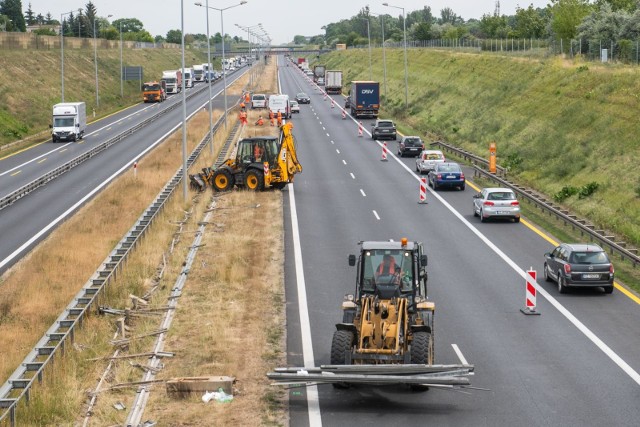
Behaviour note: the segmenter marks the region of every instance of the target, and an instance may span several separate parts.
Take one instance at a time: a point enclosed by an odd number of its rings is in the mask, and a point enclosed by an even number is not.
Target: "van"
[[[270,95],[268,102],[268,109],[274,113],[275,116],[279,111],[282,115],[282,117],[287,119],[291,118],[291,112],[290,107],[289,96],[285,94],[278,94],[276,95]]]
[[[259,108],[265,108],[267,107],[266,102],[266,95],[264,94],[253,94],[251,100],[251,107],[252,109]]]

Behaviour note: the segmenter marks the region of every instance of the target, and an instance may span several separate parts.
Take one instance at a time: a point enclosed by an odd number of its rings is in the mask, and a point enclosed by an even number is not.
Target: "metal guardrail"
[[[602,245],[609,248],[610,253],[617,253],[623,260],[627,259],[631,262],[633,267],[640,263],[640,259],[637,248],[627,248],[627,243],[623,241],[616,241],[615,236],[607,235],[605,230],[598,229],[595,225],[589,223],[585,220],[581,219],[549,201],[543,196],[525,187],[511,182],[506,179],[507,175],[507,170],[503,167],[497,166],[497,174],[493,174],[478,166],[479,163],[486,167],[489,163],[489,161],[474,154],[440,141],[431,143],[432,146],[440,146],[446,151],[451,152],[467,161],[469,161],[473,164],[475,176],[481,175],[513,190],[526,200],[554,215],[558,218],[564,221],[565,225],[570,224],[574,229],[578,228],[583,236],[585,233]]]
[[[100,144],[89,151],[73,159],[61,166],[47,173],[0,199],[0,211],[26,195],[72,169],[87,160],[103,151],[116,143],[138,131],[169,112],[181,105],[180,101],[175,103],[131,128],[112,138]],[[187,100],[203,92],[207,87],[205,84],[203,87],[190,93],[187,98]]]
[[[481,164],[487,166],[489,165],[489,161],[477,155],[459,148],[453,146],[444,142],[440,141],[436,141],[429,144],[432,146],[438,146],[446,152],[451,152],[469,162],[474,165]],[[506,177],[507,175],[507,169],[501,166],[497,165],[496,167],[498,175]]]
[[[18,403],[25,397],[28,402],[30,394],[30,389],[36,380],[41,383],[43,379],[44,369],[49,362],[53,361],[55,354],[60,351],[64,354],[65,344],[69,339],[73,342],[76,327],[81,326],[84,318],[103,290],[115,277],[129,254],[149,228],[154,219],[164,206],[166,201],[181,181],[182,177],[182,166],[172,178],[102,263],[102,267],[93,274],[63,312],[40,339],[21,364],[11,375],[0,389],[0,408],[3,412],[0,416],[0,422],[8,418],[11,426],[16,426],[16,412]],[[187,161],[189,167],[194,164],[200,154],[210,139],[210,135],[208,131],[204,138],[193,151]],[[213,127],[216,132],[224,119],[220,118]]]

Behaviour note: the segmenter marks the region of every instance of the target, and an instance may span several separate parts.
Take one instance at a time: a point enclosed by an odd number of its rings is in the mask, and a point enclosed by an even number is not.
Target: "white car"
[[[439,150],[423,150],[420,154],[416,160],[416,171],[421,174],[427,173],[435,169],[436,164],[445,162],[445,157],[443,153]]]
[[[481,223],[491,218],[504,218],[513,219],[516,223],[520,221],[520,206],[515,194],[510,188],[484,188],[481,192],[473,196],[473,214],[480,217]]]
[[[298,102],[294,100],[291,100],[290,103],[290,109],[292,114],[296,113],[300,113],[300,108]]]
[[[324,86],[325,85],[325,81],[323,77],[319,77],[317,80],[317,84],[320,86]]]
[[[267,99],[265,94],[253,94],[251,100],[251,107],[252,109],[259,108],[266,108],[267,104]]]

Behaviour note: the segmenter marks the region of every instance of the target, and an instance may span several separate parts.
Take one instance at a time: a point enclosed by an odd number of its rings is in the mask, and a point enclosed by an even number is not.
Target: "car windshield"
[[[158,84],[145,84],[143,88],[144,91],[155,91],[160,90],[160,85]]]
[[[253,100],[265,100],[265,96],[263,95],[254,95],[253,98]]]
[[[381,121],[376,125],[379,127],[393,127],[393,123],[388,121]]]
[[[386,285],[395,284],[401,285],[401,292],[412,291],[412,252],[398,249],[396,250],[370,250],[363,253],[363,291],[374,291],[376,284]]]
[[[74,118],[72,117],[67,118],[65,117],[55,117],[53,126],[56,127],[73,127],[74,125]]]
[[[298,106],[298,105],[297,101],[291,101],[290,105],[293,107],[294,106]]]
[[[301,98],[305,98],[308,96],[304,93],[299,93],[298,92],[297,97]]]
[[[497,200],[495,201],[504,200],[515,200],[516,198],[514,193],[509,191],[507,192],[493,192],[489,193],[487,199],[490,200]]]
[[[436,170],[439,172],[461,172],[459,165],[455,164],[441,164],[439,165],[438,165]]]
[[[607,255],[603,252],[572,252],[569,262],[573,264],[604,264],[609,263]]]

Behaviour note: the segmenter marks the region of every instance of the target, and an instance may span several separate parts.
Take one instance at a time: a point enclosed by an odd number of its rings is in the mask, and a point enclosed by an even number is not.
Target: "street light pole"
[[[99,107],[99,95],[98,74],[97,51],[96,27],[96,17],[94,14],[93,24],[94,52],[95,74],[96,96],[96,107]]]
[[[184,203],[188,202],[188,187],[187,180],[188,182],[187,159],[187,132],[186,125],[187,127],[186,112],[186,93],[185,80],[183,77],[181,80],[182,104],[182,146],[183,168],[182,172],[183,192]],[[181,0],[181,70],[184,74],[185,66],[185,45],[184,22],[184,0]]]
[[[391,5],[385,2],[383,5],[389,7],[397,8],[402,10],[403,16],[403,21],[404,43],[404,57],[405,79],[405,108],[409,109],[408,108],[408,78],[407,55],[407,50],[406,27],[406,20],[405,11],[404,7],[396,6]]]
[[[225,130],[227,126],[227,95],[226,70],[224,69],[225,55],[225,47],[223,15],[223,12],[228,9],[246,4],[247,0],[243,0],[239,3],[225,8],[217,8],[205,5],[199,2],[194,3],[196,6],[205,7],[208,9],[213,9],[219,11],[221,16],[221,23],[222,45],[222,67],[223,81],[224,103],[224,114],[223,118]]]
[[[122,21],[121,19],[119,23],[120,41],[120,68],[121,74],[120,72],[120,77],[121,99],[123,96],[123,44],[122,25]]]
[[[213,157],[214,151],[213,130],[212,107],[212,95],[211,80],[207,74],[206,82],[208,86],[209,99],[208,100],[209,123],[210,145],[210,153]],[[206,17],[207,35],[207,47],[208,57],[207,68],[209,68],[209,64],[212,64],[211,59],[210,39],[209,18],[209,14],[207,9]],[[206,0],[206,8],[209,8],[208,0]]]
[[[367,22],[368,45],[369,49],[370,75],[370,81],[372,81],[373,80],[372,75],[372,55],[371,44],[370,31],[370,27],[369,18],[360,18],[363,20]]]
[[[69,11],[71,12],[61,13],[60,28],[61,53],[61,102],[64,102],[64,22],[63,18],[65,14],[66,15],[73,13],[73,11]]]
[[[387,84],[387,79],[386,56],[385,47],[384,24],[384,15],[382,14],[374,14],[378,16],[379,16],[381,20],[382,34],[382,43],[383,65],[383,77],[384,97],[386,101],[387,99],[387,90],[386,92]]]

